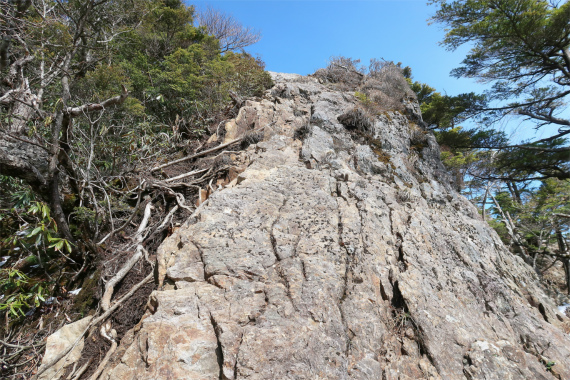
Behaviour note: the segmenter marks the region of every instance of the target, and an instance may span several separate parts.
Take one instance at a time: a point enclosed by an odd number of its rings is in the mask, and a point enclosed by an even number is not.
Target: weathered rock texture
[[[265,138],[235,158],[245,169],[232,185],[215,192],[176,233],[169,237],[159,249],[159,274],[166,290],[153,292],[147,317],[121,344],[120,357],[104,372],[103,379],[403,379],[570,379],[570,338],[561,329],[566,320],[539,286],[537,275],[519,258],[510,253],[469,202],[454,191],[439,159],[439,149],[432,134],[423,130],[417,107],[410,103],[407,116],[390,112],[374,117],[368,131],[348,130],[337,118],[358,104],[352,93],[337,92],[311,78],[275,73],[276,86],[261,101],[248,101],[231,125],[232,134],[262,127]]]

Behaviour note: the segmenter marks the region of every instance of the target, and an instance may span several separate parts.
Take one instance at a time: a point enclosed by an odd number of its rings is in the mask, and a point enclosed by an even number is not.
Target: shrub
[[[418,150],[423,148],[428,145],[428,135],[427,131],[421,129],[417,124],[411,123],[410,126],[410,145]]]
[[[345,57],[339,56],[337,57],[331,57],[326,68],[317,70],[313,75],[325,83],[331,83],[343,85],[341,89],[350,90],[355,90],[360,84],[365,75],[365,70],[359,65],[360,61]]]
[[[374,119],[370,115],[364,108],[358,106],[341,115],[337,118],[340,123],[344,125],[348,129],[354,129],[358,130],[362,132],[370,132],[373,128]]]
[[[395,63],[391,61],[372,59],[368,68],[366,69],[359,65],[360,61],[340,56],[331,58],[326,68],[317,70],[313,75],[323,82],[336,84],[339,89],[355,91],[355,95],[371,113],[376,114],[386,111],[405,111],[404,101],[411,98],[415,98],[415,93],[411,90],[405,75],[407,68],[402,68],[400,63]]]

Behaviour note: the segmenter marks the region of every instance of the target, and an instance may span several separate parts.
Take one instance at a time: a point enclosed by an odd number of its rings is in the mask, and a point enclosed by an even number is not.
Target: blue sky
[[[361,59],[366,65],[372,57],[400,62],[412,68],[415,79],[428,84],[451,95],[481,89],[480,85],[471,80],[450,78],[449,72],[460,63],[467,50],[448,52],[438,44],[445,34],[440,25],[428,25],[427,19],[434,13],[435,7],[426,5],[427,0],[403,0],[333,1],[315,0],[311,1],[277,0],[209,0],[207,1],[187,1],[198,8],[208,5],[233,15],[245,25],[261,30],[263,40],[247,49],[250,53],[259,54],[266,63],[267,69],[272,71],[308,74],[326,65],[328,57],[338,55]]]

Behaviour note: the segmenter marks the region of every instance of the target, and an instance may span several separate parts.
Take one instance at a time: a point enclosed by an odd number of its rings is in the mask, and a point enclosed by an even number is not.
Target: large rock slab
[[[353,134],[340,124],[337,117],[356,106],[354,95],[333,90],[310,78],[287,74],[274,74],[276,85],[261,101],[248,101],[233,124],[264,127],[265,139],[242,153],[251,164],[237,177],[237,185],[215,192],[180,229],[163,243],[158,253],[160,284],[172,289],[155,291],[151,297],[152,311],[122,347],[121,354],[104,373],[103,379],[456,379],[570,379],[570,338],[560,328],[567,321],[540,287],[536,273],[504,247],[496,233],[478,215],[476,208],[452,189],[451,181],[440,161],[435,137],[422,129],[420,114],[404,115],[392,112],[376,116],[372,130],[364,137]]]
[[[50,368],[43,373],[37,380],[56,380],[61,378],[64,374],[64,368],[70,364],[76,362],[80,359],[84,344],[83,338],[77,341],[83,334],[91,321],[92,317],[85,317],[85,318],[64,326],[47,338],[46,349],[40,368],[53,360],[63,351],[67,349],[71,346],[74,346],[68,355],[60,360]]]

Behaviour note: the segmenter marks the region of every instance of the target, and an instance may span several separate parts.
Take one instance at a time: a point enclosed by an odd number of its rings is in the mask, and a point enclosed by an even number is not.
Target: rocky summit
[[[144,319],[122,339],[119,349],[100,378],[113,380],[148,379],[387,379],[570,379],[570,342],[567,317],[560,313],[530,266],[509,251],[468,200],[459,195],[441,163],[439,148],[432,133],[424,129],[419,109],[413,99],[406,100],[405,111],[360,115],[355,92],[341,91],[312,77],[272,73],[275,85],[263,98],[245,101],[236,119],[229,121],[213,139],[223,142],[241,137],[252,142],[247,149],[223,155],[235,174],[228,183],[220,184],[181,227],[163,242],[158,252],[159,290],[152,293]]]

